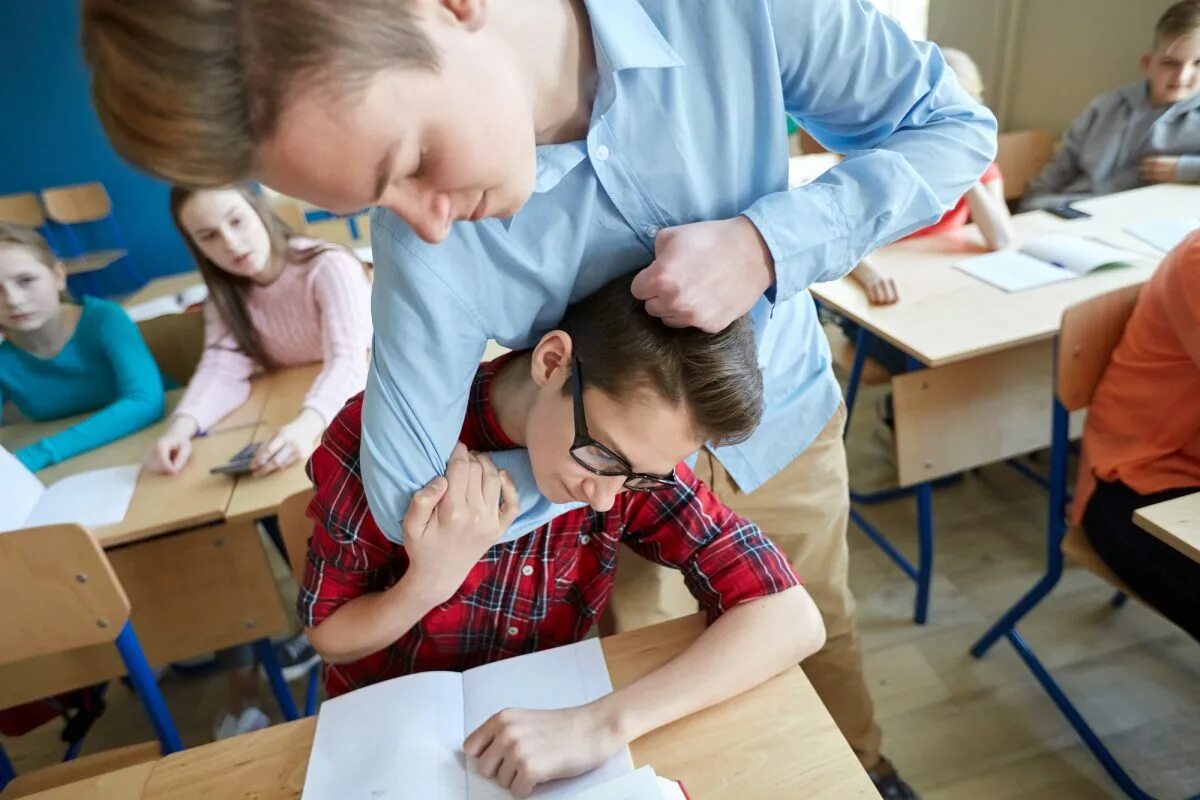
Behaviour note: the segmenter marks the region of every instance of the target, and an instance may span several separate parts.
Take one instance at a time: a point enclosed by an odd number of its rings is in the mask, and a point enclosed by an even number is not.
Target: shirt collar
[[[613,73],[628,69],[668,68],[685,66],[685,63],[668,43],[637,0],[585,0],[597,53],[598,64],[603,64]]]
[[[491,401],[491,384],[493,379],[503,365],[523,351],[510,351],[488,362],[482,363],[477,371],[470,394],[471,401],[468,408],[468,425],[474,424],[475,432],[492,450],[501,450],[514,449],[519,447],[503,432]]]

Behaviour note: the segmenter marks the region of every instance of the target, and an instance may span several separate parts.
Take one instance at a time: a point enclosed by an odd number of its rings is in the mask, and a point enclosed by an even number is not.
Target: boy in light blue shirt
[[[1141,57],[1146,79],[1098,96],[1065,134],[1059,152],[1029,186],[1021,205],[1026,210],[1064,206],[1074,201],[1128,190],[1145,185],[1169,182],[1200,183],[1200,0],[1184,0],[1167,9],[1156,25],[1153,51]]]
[[[488,339],[526,348],[560,319],[567,304],[654,260],[631,284],[649,312],[670,324],[719,331],[744,313],[752,315],[765,382],[766,410],[761,427],[747,442],[715,451],[731,507],[755,500],[788,526],[765,527],[805,576],[825,619],[830,645],[803,665],[835,720],[887,798],[915,796],[879,754],[880,735],[864,677],[847,578],[846,535],[848,500],[840,392],[807,286],[844,275],[866,252],[934,222],[975,183],[995,154],[995,121],[959,87],[935,46],[914,43],[867,0],[521,0],[282,0],[246,6],[170,0],[136,8],[120,0],[85,0],[84,36],[98,112],[116,149],[145,168],[185,184],[220,185],[253,174],[280,191],[337,212],[378,205],[373,226],[375,341],[363,412],[362,472],[373,516],[394,542],[411,495],[443,470],[462,424],[471,382]],[[568,494],[539,495],[524,452],[494,454],[520,488],[522,514],[505,539],[517,538],[573,506]],[[846,159],[808,186],[788,191],[785,114]]]

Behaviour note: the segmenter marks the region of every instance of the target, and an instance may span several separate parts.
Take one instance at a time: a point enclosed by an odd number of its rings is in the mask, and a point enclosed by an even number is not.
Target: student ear
[[[1141,67],[1143,71],[1148,73],[1152,64],[1153,58],[1153,54],[1148,53],[1141,56]]]
[[[544,335],[533,351],[531,359],[531,378],[540,389],[550,382],[558,371],[564,368],[569,369],[573,353],[573,346],[569,335],[562,330],[555,330]]]
[[[457,21],[469,32],[475,32],[481,29],[487,21],[488,0],[438,0],[443,8],[450,12]]]
[[[52,268],[51,268],[57,290],[61,295],[67,290],[67,276],[65,268],[62,262],[56,260]]]

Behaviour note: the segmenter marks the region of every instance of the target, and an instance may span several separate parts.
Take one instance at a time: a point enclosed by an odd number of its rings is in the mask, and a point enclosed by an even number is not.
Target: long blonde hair
[[[273,134],[287,100],[296,87],[331,89],[330,97],[344,97],[384,69],[403,67],[436,69],[435,53],[406,0],[83,0],[82,17],[84,56],[92,71],[92,97],[99,117],[113,147],[131,162],[175,184],[213,188],[249,180],[257,166],[257,144]]]
[[[984,86],[981,74],[978,67],[968,54],[961,50],[953,48],[942,48],[942,54],[947,64],[954,73],[963,89],[979,102],[983,103]]]

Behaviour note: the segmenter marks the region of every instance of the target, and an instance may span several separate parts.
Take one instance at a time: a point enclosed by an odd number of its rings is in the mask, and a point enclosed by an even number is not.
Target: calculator
[[[251,443],[240,450],[226,463],[209,469],[211,474],[223,474],[235,476],[252,473],[251,462],[261,443]]]

